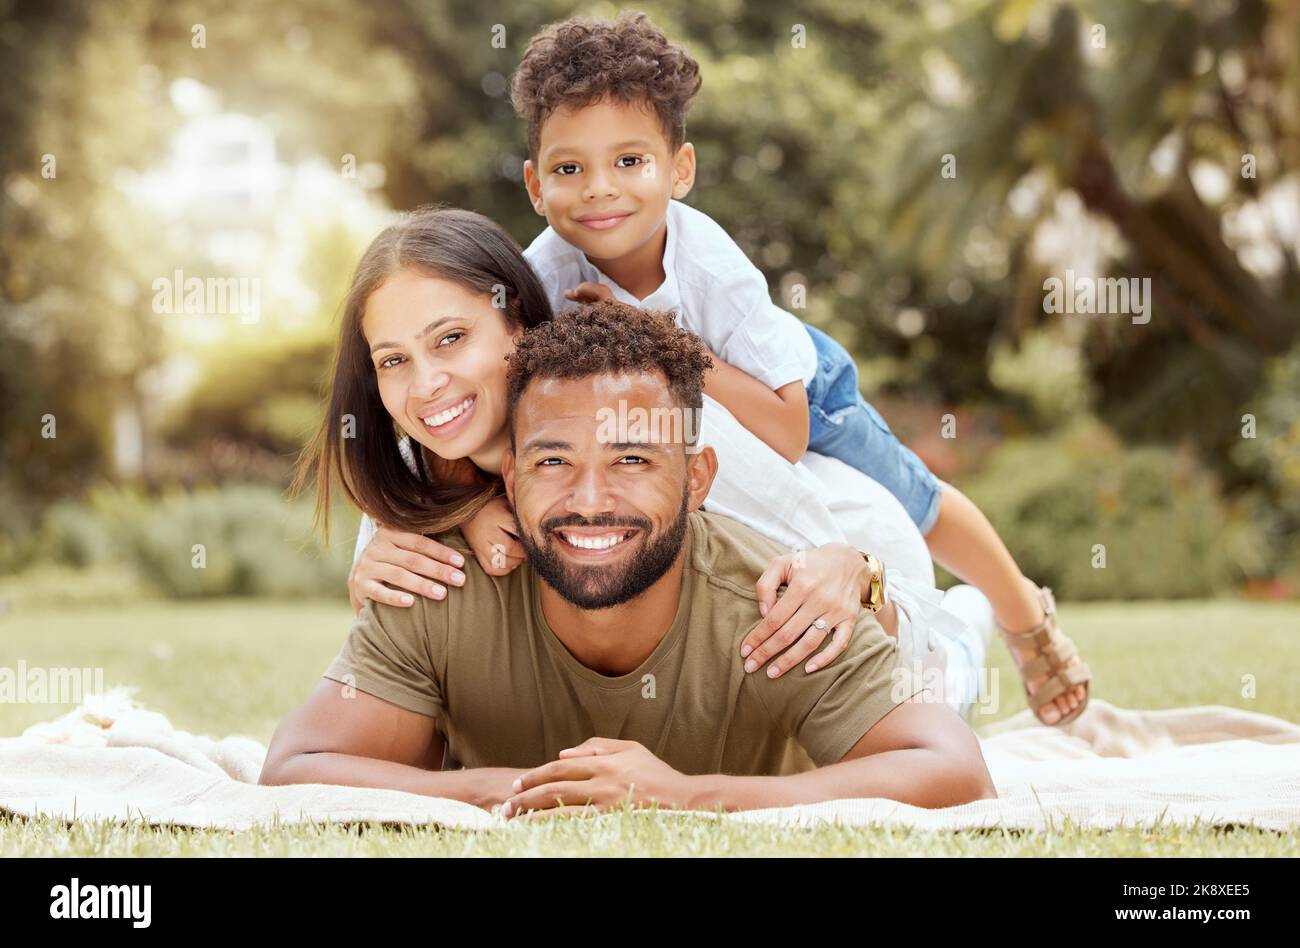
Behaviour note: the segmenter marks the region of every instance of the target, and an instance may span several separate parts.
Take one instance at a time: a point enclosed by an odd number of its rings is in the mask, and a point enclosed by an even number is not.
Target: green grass
[[[272,827],[237,833],[102,822],[69,826],[48,819],[30,820],[0,817],[0,856],[43,855],[690,855],[963,855],[1008,856],[1300,855],[1297,836],[1243,828],[1166,828],[1101,832],[1068,826],[1049,833],[1013,831],[922,832],[895,828],[784,828],[720,822],[714,818],[625,812],[591,818],[563,819],[476,832],[372,825]],[[103,667],[105,684],[131,684],[144,707],[163,711],[178,728],[218,736],[241,732],[267,743],[280,717],[304,697],[341,644],[351,615],[345,602],[226,601],[149,604],[118,610],[76,608],[18,612],[0,620],[0,665]],[[1300,721],[1300,697],[1287,670],[1300,666],[1300,605],[1218,601],[1206,603],[1095,604],[1062,606],[1063,624],[1095,671],[1094,695],[1126,707],[1152,708],[1218,703]],[[977,727],[1015,713],[1026,706],[1007,650],[994,645],[1001,701],[997,713],[976,718]],[[67,706],[0,704],[0,735],[13,736],[30,724],[63,714]],[[1252,697],[1243,687],[1244,676],[1254,676]]]

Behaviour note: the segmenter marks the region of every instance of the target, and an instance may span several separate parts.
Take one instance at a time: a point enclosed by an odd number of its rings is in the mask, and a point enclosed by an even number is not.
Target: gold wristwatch
[[[859,550],[866,562],[871,575],[868,593],[863,602],[863,606],[874,614],[879,612],[885,604],[884,582],[885,576],[884,564],[877,558],[869,553]]]

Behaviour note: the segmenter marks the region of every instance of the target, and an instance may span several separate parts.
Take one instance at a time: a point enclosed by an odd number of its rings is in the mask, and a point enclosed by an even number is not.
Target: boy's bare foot
[[[1039,647],[1028,635],[1041,628],[1047,617],[1042,604],[1042,597],[1037,586],[1026,578],[1026,583],[1031,587],[1034,605],[1033,618],[1016,628],[1014,632],[1002,627],[1003,636],[1019,670],[1041,653]],[[1054,725],[1083,705],[1087,697],[1087,683],[1080,683],[1064,692],[1038,710],[1037,715],[1044,724]],[[1030,697],[1055,675],[1049,670],[1044,670],[1024,680],[1025,687]],[[1080,666],[1080,658],[1074,654],[1064,664],[1065,669]],[[1023,647],[1016,644],[1016,639],[1023,635],[1026,641]]]

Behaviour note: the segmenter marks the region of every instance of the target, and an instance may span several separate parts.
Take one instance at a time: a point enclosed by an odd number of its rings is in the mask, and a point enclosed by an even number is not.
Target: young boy
[[[987,595],[1025,678],[1031,706],[1047,725],[1070,721],[1084,709],[1089,673],[1057,626],[1051,595],[1026,579],[986,518],[964,495],[938,480],[911,450],[899,443],[877,411],[861,397],[854,359],[831,338],[771,303],[765,278],[717,223],[681,201],[692,188],[696,169],[693,145],[685,140],[685,115],[701,84],[697,62],[640,14],[625,14],[615,22],[576,18],[549,25],[533,38],[511,83],[513,108],[529,124],[525,183],[532,205],[550,226],[524,251],[556,307],[611,296],[632,305],[678,312],[680,324],[700,336],[715,356],[706,391],[753,433],[793,463],[808,450],[838,458],[878,481],[900,500],[924,536],[934,558]]]

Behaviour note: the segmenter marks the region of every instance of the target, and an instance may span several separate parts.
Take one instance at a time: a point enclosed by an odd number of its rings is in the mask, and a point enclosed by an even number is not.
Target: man
[[[505,816],[560,806],[652,803],[676,808],[737,810],[854,797],[883,797],[932,808],[996,796],[976,738],[950,707],[896,686],[897,647],[870,612],[861,612],[844,655],[810,675],[799,669],[778,679],[744,673],[740,641],[760,619],[753,583],[781,548],[739,523],[698,511],[717,472],[716,455],[691,443],[700,406],[707,355],[700,341],[664,315],[604,301],[560,316],[528,332],[509,360],[510,446],[501,471],[528,562],[505,577],[490,577],[467,555],[468,582],[445,600],[420,600],[412,610],[368,603],[320,686],[276,731],[261,777],[262,784],[316,782],[392,788],[501,808]]]

